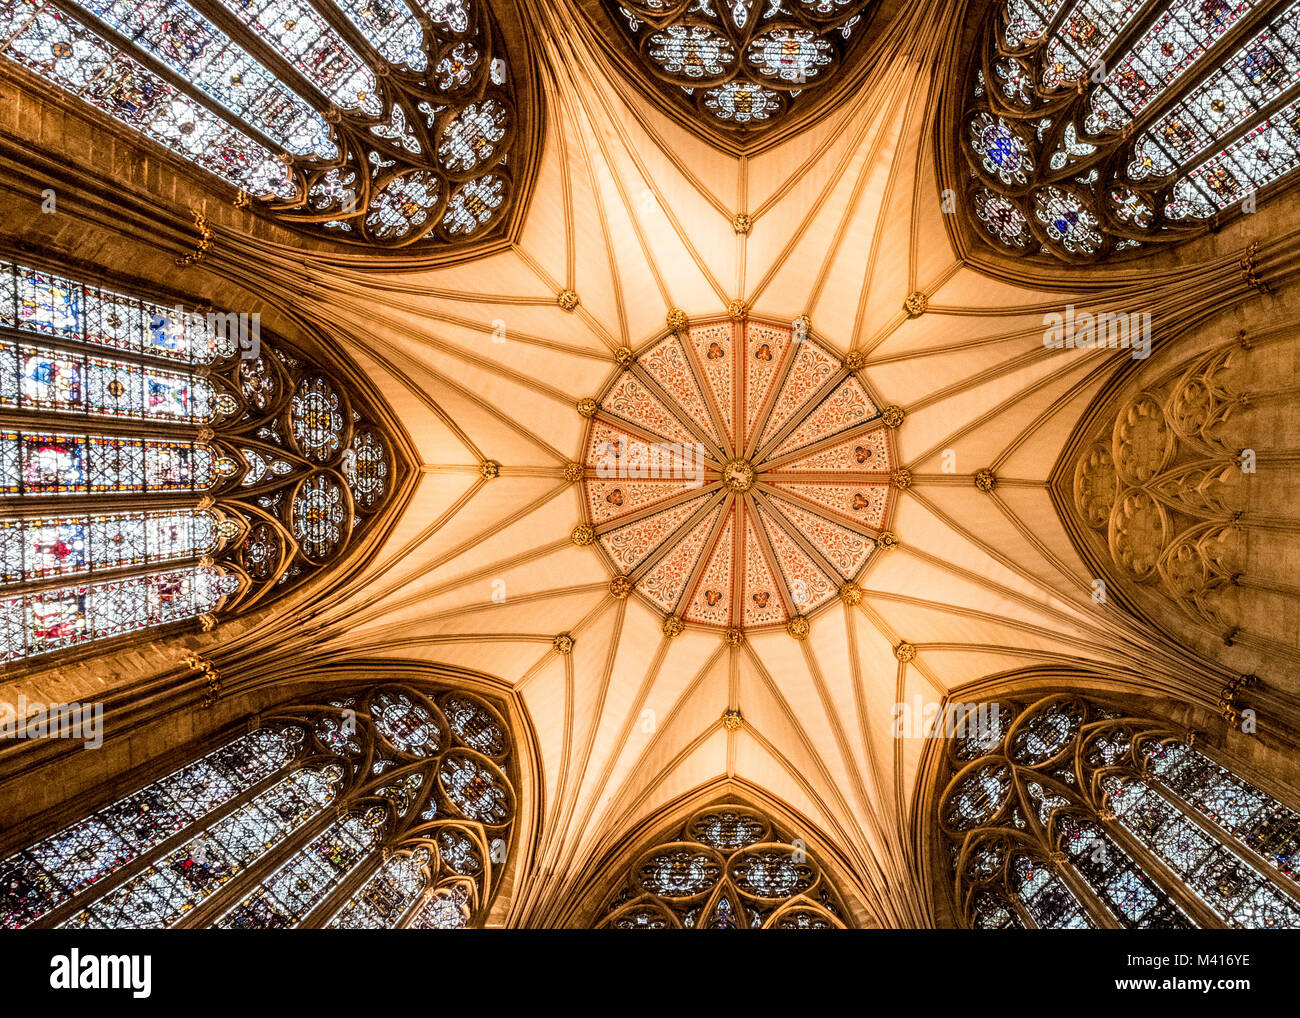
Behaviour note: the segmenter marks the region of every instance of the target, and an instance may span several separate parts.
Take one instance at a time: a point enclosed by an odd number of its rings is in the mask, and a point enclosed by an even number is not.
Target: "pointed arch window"
[[[779,123],[798,104],[808,103],[839,70],[849,52],[865,34],[871,0],[719,0],[714,4],[682,0],[607,0],[642,62],[675,101],[686,104],[709,126],[742,136]]]
[[[445,245],[486,236],[508,210],[515,190],[508,162],[517,128],[513,81],[501,34],[482,0],[29,0],[15,0],[0,11],[0,54],[115,121],[216,177],[275,217],[336,240],[385,247]]]
[[[939,826],[949,857],[961,921],[974,928],[1187,928],[1191,927],[1300,928],[1300,884],[1292,861],[1300,841],[1300,814],[1223,767],[1168,728],[1090,699],[1063,694],[1028,703],[999,702],[968,714],[947,748],[948,783],[937,805]]]
[[[668,839],[638,854],[620,885],[600,911],[599,928],[624,929],[838,929],[851,924],[838,893],[820,864],[810,855],[806,841],[788,836],[760,811],[739,804],[725,803],[698,810]]]
[[[509,851],[515,813],[512,745],[506,721],[493,705],[472,693],[402,683],[278,709],[251,730],[231,737],[222,746],[0,862],[0,928],[61,927],[74,929],[200,927],[239,928],[459,928],[481,924]]]
[[[395,479],[393,445],[338,383],[261,333],[253,321],[131,296],[39,268],[0,259],[0,665],[176,622],[213,622],[220,612],[250,607],[294,587],[340,556],[380,509]]]
[[[970,169],[968,205],[982,233],[998,247],[1020,253],[1039,253],[1071,261],[1092,261],[1149,244],[1192,237],[1291,180],[1300,159],[1300,3],[1259,0],[1009,0],[993,7],[980,56],[972,64],[960,126],[960,145]]]

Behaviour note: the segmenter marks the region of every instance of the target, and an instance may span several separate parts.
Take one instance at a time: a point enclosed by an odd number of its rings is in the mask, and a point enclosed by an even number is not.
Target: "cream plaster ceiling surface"
[[[1122,621],[1090,602],[1090,581],[1054,513],[1045,483],[1075,422],[1124,351],[1045,351],[1042,306],[1070,298],[1006,286],[961,264],[944,224],[932,152],[936,51],[955,30],[945,4],[911,4],[904,38],[845,105],[788,142],[748,159],[729,158],[672,122],[609,72],[562,5],[539,5],[547,122],[543,162],[522,235],[510,251],[464,265],[385,280],[324,270],[306,309],[351,335],[350,351],[410,430],[422,464],[418,491],[387,545],[362,577],[312,613],[317,650],[392,655],[474,669],[511,682],[523,695],[539,740],[544,814],[537,857],[512,891],[511,922],[544,921],[570,874],[661,804],[721,776],[742,778],[791,803],[842,849],[863,882],[852,890],[879,924],[924,925],[923,908],[908,889],[907,816],[922,738],[891,736],[895,702],[936,702],[955,687],[1014,668],[1079,661],[1124,664],[1134,651]],[[574,401],[605,396],[623,374],[615,352],[628,346],[643,358],[665,339],[667,312],[680,307],[694,322],[722,318],[737,298],[771,324],[811,316],[810,340],[844,378],[843,357],[856,351],[869,399],[907,410],[901,428],[885,430],[913,485],[890,493],[894,547],[845,564],[834,584],[855,576],[865,596],[855,605],[835,595],[812,614],[807,640],[792,639],[784,625],[748,627],[740,641],[696,617],[672,640],[664,634],[665,603],[610,592],[616,564],[600,544],[575,546],[573,528],[592,519],[591,482],[566,480],[566,464],[588,462],[591,426]],[[915,290],[928,295],[929,311],[909,319],[903,300]],[[991,495],[975,488],[972,475],[991,466],[999,479]],[[706,490],[723,494],[719,441]],[[725,708],[739,708],[745,724],[731,732],[719,722]],[[556,304],[565,289],[581,299],[572,313]],[[732,228],[738,211],[754,221],[747,236]],[[570,655],[553,648],[559,633],[574,637]],[[789,526],[829,556],[815,532]],[[482,476],[483,461],[500,463],[499,477]],[[872,537],[881,524],[853,527],[845,529]]]

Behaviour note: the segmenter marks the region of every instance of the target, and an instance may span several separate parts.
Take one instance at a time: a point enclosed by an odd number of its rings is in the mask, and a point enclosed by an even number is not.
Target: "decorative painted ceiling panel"
[[[644,67],[673,101],[691,110],[708,126],[743,138],[782,123],[794,111],[816,101],[866,34],[872,0],[604,0],[634,46]]]
[[[805,320],[788,326],[748,319],[696,323],[656,340],[622,369],[593,408],[583,482],[588,515],[574,539],[598,539],[621,589],[633,589],[663,615],[668,629],[686,622],[716,627],[805,626],[806,618],[861,576],[890,515],[890,437],[879,407],[841,357],[808,336]],[[744,433],[732,437],[736,420],[745,421]]]
[[[1269,3],[1264,0],[1011,0],[994,6],[984,34],[983,51],[970,68],[960,146],[971,169],[968,203],[979,230],[999,248],[1089,262],[1158,241],[1175,241],[1199,234],[1291,173],[1300,162],[1296,137],[1300,116],[1300,3]]]
[[[512,68],[507,63],[503,38],[483,0],[198,0],[67,0],[12,0],[0,14],[0,53],[117,122],[234,187],[236,205],[250,204],[278,219],[338,241],[374,246],[446,249],[480,241],[507,218],[517,190],[507,163],[520,127]]]

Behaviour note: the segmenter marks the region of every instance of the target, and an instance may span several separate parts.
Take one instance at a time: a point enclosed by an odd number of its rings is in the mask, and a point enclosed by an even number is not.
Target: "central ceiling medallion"
[[[756,474],[753,466],[749,461],[742,458],[735,458],[724,464],[722,471],[722,480],[725,487],[731,491],[740,494],[747,492],[753,487]]]
[[[615,373],[588,419],[582,484],[584,521],[616,576],[654,610],[683,624],[728,630],[782,628],[836,601],[844,585],[860,579],[892,517],[893,433],[881,416],[881,404],[836,352],[786,323],[722,318],[702,321],[649,342]]]

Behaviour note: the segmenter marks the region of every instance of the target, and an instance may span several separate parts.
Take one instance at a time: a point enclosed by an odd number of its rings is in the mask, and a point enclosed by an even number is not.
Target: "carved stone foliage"
[[[1113,562],[1123,575],[1164,595],[1184,611],[1222,630],[1240,625],[1241,608],[1236,585],[1245,566],[1244,535],[1240,525],[1248,503],[1242,450],[1232,446],[1226,425],[1244,406],[1247,398],[1235,380],[1235,368],[1245,352],[1231,346],[1201,356],[1162,383],[1148,387],[1125,402],[1114,419],[1109,434],[1087,445],[1074,466],[1073,501],[1080,520],[1105,542]]]

